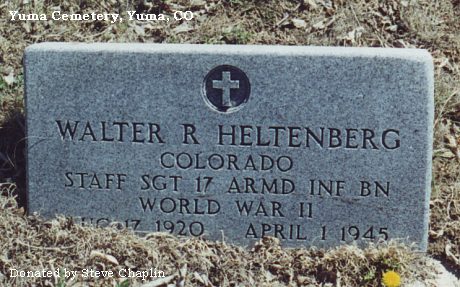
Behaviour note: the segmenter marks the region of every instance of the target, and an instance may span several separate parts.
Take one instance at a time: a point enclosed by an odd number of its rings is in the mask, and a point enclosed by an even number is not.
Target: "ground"
[[[3,195],[0,200],[0,279],[3,285],[20,286],[36,282],[41,286],[70,286],[70,281],[55,279],[36,279],[24,281],[7,277],[9,268],[55,267],[107,269],[111,267],[147,269],[155,265],[167,274],[157,286],[172,284],[176,286],[325,286],[382,286],[382,276],[386,270],[395,270],[404,284],[416,278],[423,281],[432,274],[424,259],[424,255],[411,252],[409,248],[392,243],[388,246],[371,247],[362,250],[349,246],[328,250],[302,249],[282,249],[274,239],[267,238],[253,248],[248,250],[218,242],[208,242],[197,239],[178,239],[166,234],[154,234],[141,238],[126,231],[80,227],[63,218],[48,222],[36,217],[24,215],[22,207],[24,184],[24,122],[22,57],[25,46],[42,41],[107,42],[201,43],[218,44],[268,44],[387,47],[428,49],[434,58],[435,70],[435,110],[432,197],[428,255],[438,259],[450,270],[459,276],[460,264],[460,20],[460,1],[456,0],[366,0],[243,1],[237,0],[146,1],[48,0],[11,0],[0,3],[0,182]],[[193,11],[197,17],[193,21],[173,22],[157,24],[142,21],[107,24],[96,22],[60,22],[46,21],[36,22],[10,21],[10,10],[38,13],[57,9],[64,11],[83,12],[123,12],[131,9],[141,13],[171,13],[177,9]],[[115,278],[80,281],[97,286],[136,285],[133,280],[125,282]]]

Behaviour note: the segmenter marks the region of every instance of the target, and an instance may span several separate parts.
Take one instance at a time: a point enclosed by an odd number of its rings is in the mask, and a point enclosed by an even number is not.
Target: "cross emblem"
[[[232,113],[241,109],[248,100],[251,92],[251,85],[247,76],[242,70],[234,66],[228,65],[221,65],[214,68],[207,73],[202,84],[202,96],[206,104],[212,109],[221,113]]]
[[[239,89],[239,81],[237,80],[231,80],[231,72],[225,71],[223,72],[222,73],[222,80],[213,80],[212,83],[212,87],[216,89],[221,89],[222,91],[222,105],[227,107],[231,107],[233,106],[231,100],[230,93],[231,89]]]

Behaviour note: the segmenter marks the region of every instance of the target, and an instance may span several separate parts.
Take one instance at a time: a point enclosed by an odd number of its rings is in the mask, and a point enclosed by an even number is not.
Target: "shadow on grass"
[[[441,254],[443,255],[434,255],[433,258],[441,262],[441,263],[445,268],[446,270],[450,272],[460,280],[460,269],[458,269],[458,267],[452,259],[448,258],[446,254]]]
[[[19,110],[14,110],[8,112],[4,121],[0,125],[0,183],[15,183],[17,187],[14,192],[14,195],[16,195],[19,206],[26,208],[26,171],[25,148],[26,143],[25,136],[25,119],[23,114]]]

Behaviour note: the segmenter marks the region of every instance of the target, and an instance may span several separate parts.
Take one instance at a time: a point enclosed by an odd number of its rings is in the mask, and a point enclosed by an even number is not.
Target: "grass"
[[[281,249],[278,239],[265,238],[250,249],[194,238],[180,239],[165,233],[154,233],[139,237],[127,230],[119,230],[113,227],[99,229],[92,227],[82,227],[63,217],[47,222],[35,216],[25,217],[13,197],[0,197],[0,250],[4,251],[0,261],[0,270],[4,275],[9,268],[32,270],[45,268],[53,270],[58,267],[76,271],[86,268],[117,271],[122,268],[130,268],[141,271],[156,267],[165,273],[165,277],[151,278],[153,282],[181,283],[187,286],[235,286],[239,285],[262,286],[290,286],[314,284],[321,282],[335,284],[338,280],[345,286],[380,286],[382,274],[390,269],[399,273],[405,282],[418,278],[431,278],[421,254],[412,252],[410,248],[394,242],[378,247],[373,246],[363,249],[352,246],[343,246],[329,250],[309,249]],[[137,286],[143,282],[139,279],[114,277],[94,279],[79,276],[76,281],[64,280],[60,278],[51,278],[56,286],[71,286],[77,282],[97,286],[111,286],[122,285]],[[2,283],[11,286],[36,283],[43,284],[45,280],[16,278],[5,279]]]
[[[143,42],[241,44],[262,44],[391,47],[428,49],[433,56],[435,65],[435,124],[429,255],[439,259],[452,271],[460,270],[460,32],[460,2],[447,0],[396,1],[391,0],[347,1],[342,0],[326,1],[313,0],[297,1],[220,0],[202,1],[146,1],[142,3],[135,1],[58,0],[28,1],[12,0],[0,3],[0,182],[10,182],[2,185],[2,193],[22,196],[24,187],[24,148],[22,56],[25,46],[44,41],[104,42]],[[286,250],[270,239],[263,240],[250,251],[218,242],[208,242],[196,239],[182,240],[163,234],[140,238],[125,231],[85,228],[77,226],[61,218],[47,223],[36,217],[27,217],[11,197],[3,196],[0,200],[0,272],[4,275],[11,266],[33,267],[46,266],[51,262],[62,267],[75,268],[85,266],[102,269],[117,267],[101,258],[90,258],[91,251],[97,250],[115,257],[120,266],[143,268],[157,265],[173,277],[173,281],[192,286],[235,286],[239,284],[263,286],[296,286],[305,285],[320,286],[321,282],[345,286],[381,286],[381,276],[386,269],[393,269],[401,275],[403,282],[413,278],[426,279],[430,273],[423,256],[412,253],[409,248],[395,244],[361,250],[347,246],[326,251],[312,249]],[[139,22],[96,25],[92,23],[60,22],[8,22],[8,9],[19,9],[24,12],[46,13],[58,6],[64,11],[105,12],[136,10],[140,13],[172,13],[176,7],[196,12],[197,20],[189,23],[192,30],[180,33],[173,32],[180,23],[173,22],[149,25]],[[101,286],[124,284],[116,279],[90,283]],[[21,282],[3,277],[1,283],[19,287]],[[7,83],[4,78],[13,72],[15,83]],[[295,26],[293,20],[302,20],[306,25]],[[70,284],[56,281],[51,285],[64,284]],[[144,34],[137,34],[140,26]]]

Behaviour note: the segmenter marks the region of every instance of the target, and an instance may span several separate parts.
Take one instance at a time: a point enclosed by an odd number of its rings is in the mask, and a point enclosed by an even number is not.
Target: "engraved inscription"
[[[136,209],[133,217],[123,218],[83,216],[81,223],[102,226],[114,224],[120,228],[131,228],[137,231],[164,231],[187,236],[205,236],[216,232],[213,220],[229,219],[240,222],[237,227],[243,238],[251,240],[272,236],[288,242],[334,241],[339,242],[389,240],[392,235],[386,226],[351,224],[347,225],[331,223],[323,213],[323,204],[348,204],[360,201],[373,201],[391,197],[393,187],[391,182],[381,178],[363,177],[352,181],[325,175],[319,178],[300,171],[301,176],[293,177],[299,167],[304,167],[308,159],[295,156],[290,151],[311,148],[328,151],[343,149],[358,153],[367,150],[375,152],[393,152],[401,147],[400,130],[393,128],[375,130],[360,128],[347,128],[286,126],[218,125],[214,127],[215,137],[200,137],[201,126],[184,122],[163,130],[159,124],[148,122],[105,121],[97,122],[87,122],[75,120],[56,120],[57,136],[61,141],[70,141],[75,143],[92,142],[155,144],[150,161],[151,169],[132,173],[122,170],[106,172],[71,170],[63,172],[63,188],[73,192],[114,192],[129,193],[130,202]],[[222,72],[222,80],[214,80],[213,85],[223,90],[223,101],[228,103],[231,90],[238,88],[230,73]],[[204,144],[221,148],[228,145],[231,149],[208,151],[199,147]],[[248,147],[260,147],[257,152],[246,151]],[[157,150],[163,143],[169,146]],[[195,147],[192,152],[188,147]]]

